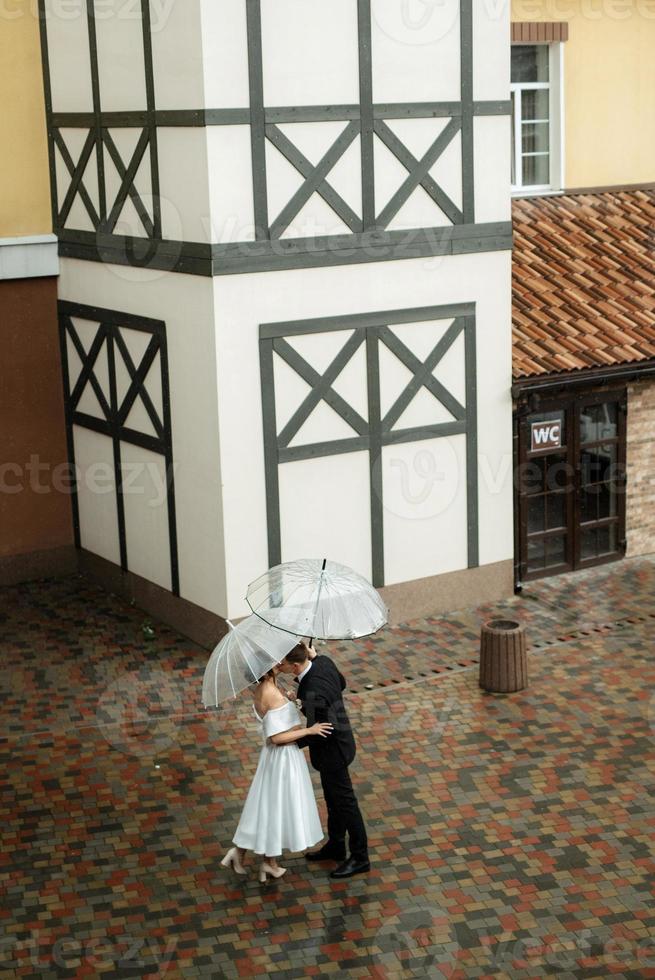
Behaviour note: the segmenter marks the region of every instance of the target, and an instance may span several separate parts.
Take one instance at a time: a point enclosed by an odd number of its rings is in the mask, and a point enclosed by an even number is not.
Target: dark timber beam
[[[160,127],[204,127],[234,125],[250,125],[250,111],[248,107],[184,109],[154,109],[155,124]],[[360,120],[360,104],[337,104],[327,105],[264,107],[265,125],[285,123]],[[373,103],[373,119],[461,117],[461,102],[417,102],[413,103]],[[142,127],[148,123],[148,112],[144,110],[101,111],[102,125],[106,127]],[[89,128],[94,125],[95,119],[93,112],[52,112],[52,125],[68,128]],[[511,115],[511,102],[500,100],[474,100],[473,105],[474,116]]]
[[[94,0],[86,0],[87,19],[89,46],[93,109],[93,131],[95,135],[95,143],[99,200],[99,224],[104,225],[107,216],[104,159],[102,151],[102,117],[98,59],[96,29]]]
[[[460,62],[461,84],[461,135],[463,223],[467,224],[475,222],[474,130],[473,115],[474,111],[473,90],[473,0],[460,0]]]
[[[371,0],[357,0],[358,21],[359,84],[360,106],[360,142],[362,193],[362,222],[364,230],[375,227],[374,164],[373,102],[372,95],[372,53]]]
[[[61,300],[58,306],[69,463],[74,467],[75,453],[74,426],[107,436],[111,440],[116,494],[116,507],[121,569],[130,570],[123,483],[122,444],[128,443],[163,457],[166,475],[171,591],[179,596],[179,583],[173,455],[168,366],[165,324],[161,321],[126,313]],[[149,335],[149,343],[138,364],[134,363],[121,333],[122,329],[136,330]],[[156,435],[141,432],[127,425],[128,414],[138,397],[143,402]],[[162,400],[161,416],[157,411],[147,390],[146,381],[158,355]],[[96,324],[96,332],[88,352],[84,349],[73,323],[75,317]],[[100,406],[101,416],[96,416],[80,410],[79,403],[87,384],[91,385]],[[104,392],[94,372],[97,360],[103,347],[107,351],[108,390]],[[119,400],[116,367],[118,357],[123,359],[131,379],[128,389]],[[69,367],[68,338],[72,343],[81,363],[80,373],[72,391]],[[82,546],[76,481],[72,481],[72,505],[77,547]]]
[[[270,566],[282,561],[279,467],[287,463],[364,451],[368,452],[372,579],[376,586],[384,585],[384,542],[382,456],[383,447],[458,435],[466,436],[467,486],[467,565],[472,568],[478,564],[477,370],[475,344],[475,303],[456,304],[376,312],[260,325],[260,358],[269,559]],[[275,353],[313,388],[282,431],[278,433],[275,411]],[[353,437],[295,446],[288,444],[322,399],[332,406],[353,428]],[[285,338],[324,333],[332,331],[352,332],[350,337],[322,375],[294,350]],[[333,382],[363,342],[366,346],[367,419],[363,419],[332,387]],[[381,413],[381,393],[379,350],[381,342],[389,347],[411,373],[412,379],[383,420]],[[424,387],[455,416],[452,421],[401,429],[391,429],[420,387]],[[393,333],[390,328],[405,323],[452,320],[424,362],[419,359]],[[447,388],[436,380],[432,372],[463,331],[466,405],[462,406]]]
[[[251,152],[255,226],[255,236],[259,241],[270,238],[268,223],[268,194],[267,190],[265,121],[264,106],[261,17],[261,0],[246,0],[250,103]]]
[[[329,236],[306,239],[283,239],[214,245],[165,239],[160,241],[130,236],[96,234],[89,232],[64,230],[59,232],[59,256],[79,258],[91,261],[208,276],[216,276],[292,269],[313,268],[455,254],[509,250],[512,246],[512,229],[510,221],[475,225],[442,226],[406,231],[372,231],[360,234]]]

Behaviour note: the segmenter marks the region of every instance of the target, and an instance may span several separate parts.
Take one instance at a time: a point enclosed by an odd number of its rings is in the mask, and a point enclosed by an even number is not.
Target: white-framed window
[[[525,45],[515,43],[511,48],[511,90],[512,124],[511,184],[513,193],[538,193],[562,189],[563,183],[563,122],[562,43]]]

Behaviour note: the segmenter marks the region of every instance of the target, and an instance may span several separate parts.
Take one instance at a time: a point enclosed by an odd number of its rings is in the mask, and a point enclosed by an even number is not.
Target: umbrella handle
[[[315,619],[317,614],[320,599],[320,595],[323,582],[323,573],[325,569],[327,561],[327,558],[325,557],[322,562],[321,575],[317,595],[316,606],[314,616]],[[315,637],[311,637],[309,645],[311,646]]]

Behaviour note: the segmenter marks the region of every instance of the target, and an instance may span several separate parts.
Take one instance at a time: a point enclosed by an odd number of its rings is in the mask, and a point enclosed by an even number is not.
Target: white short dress
[[[290,701],[284,705],[267,711],[262,720],[253,708],[256,717],[261,724],[264,741],[255,775],[251,784],[233,840],[236,846],[270,857],[278,857],[284,850],[298,852],[314,845],[324,837],[308,766],[303,751],[294,743],[276,745],[270,741],[270,737],[304,723],[296,705]]]

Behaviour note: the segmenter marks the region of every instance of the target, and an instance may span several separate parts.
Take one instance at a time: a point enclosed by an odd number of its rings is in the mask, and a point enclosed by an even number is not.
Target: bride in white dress
[[[260,867],[259,878],[263,883],[268,875],[278,878],[287,870],[279,866],[277,859],[284,849],[296,852],[310,848],[324,837],[308,767],[304,754],[295,742],[309,735],[330,736],[332,724],[322,722],[306,728],[294,702],[287,699],[276,685],[276,676],[282,668],[278,664],[261,679],[254,692],[254,713],[261,725],[264,741],[255,775],[251,784],[233,840],[234,845],[220,863],[225,866],[232,866],[237,873],[244,874],[243,860],[248,849],[264,858]]]

